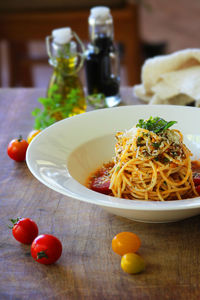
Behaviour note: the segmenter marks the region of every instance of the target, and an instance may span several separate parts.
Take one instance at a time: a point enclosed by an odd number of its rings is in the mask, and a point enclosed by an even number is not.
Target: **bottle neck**
[[[114,35],[113,28],[113,24],[111,21],[106,23],[100,24],[94,22],[90,22],[89,25],[89,32],[90,40],[93,45],[95,45],[97,40],[104,38],[107,38],[107,40],[113,41]]]
[[[78,71],[77,66],[79,63],[79,56],[77,52],[77,47],[76,42],[72,41],[71,42],[64,44],[58,44],[53,42],[50,44],[51,48],[51,51],[49,51],[49,61],[50,65],[54,67],[56,73],[60,73],[63,76],[69,76],[73,74],[74,76]]]

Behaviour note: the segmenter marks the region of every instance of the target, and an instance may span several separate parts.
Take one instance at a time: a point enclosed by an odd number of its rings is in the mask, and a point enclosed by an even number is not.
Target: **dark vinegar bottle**
[[[97,6],[91,9],[91,12],[89,18],[89,25],[90,43],[88,46],[87,56],[86,57],[85,64],[87,87],[88,95],[100,93],[104,94],[106,98],[106,103],[108,107],[117,106],[121,101],[119,89],[120,85],[119,66],[119,57],[118,52],[114,44],[113,39],[113,20],[108,7]]]

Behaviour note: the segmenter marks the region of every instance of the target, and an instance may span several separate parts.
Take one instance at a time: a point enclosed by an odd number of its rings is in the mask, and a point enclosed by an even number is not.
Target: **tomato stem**
[[[41,251],[37,253],[37,260],[40,259],[44,258],[48,258],[48,256],[45,251]]]
[[[21,142],[23,138],[22,135],[19,135],[18,142]]]
[[[10,220],[13,224],[13,226],[8,226],[11,230],[13,228],[16,223],[17,225],[17,222],[22,218],[17,218],[15,219],[10,219]]]

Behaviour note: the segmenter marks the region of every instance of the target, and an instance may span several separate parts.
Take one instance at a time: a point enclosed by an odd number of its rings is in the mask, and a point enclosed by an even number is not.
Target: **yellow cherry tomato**
[[[33,130],[28,134],[27,141],[29,145],[30,143],[35,136],[41,132],[41,130]]]
[[[121,259],[121,267],[125,273],[134,274],[142,272],[145,268],[145,263],[143,258],[137,254],[135,253],[128,253],[124,255],[123,255]]]
[[[127,253],[132,253],[138,251],[141,245],[141,242],[138,236],[135,234],[131,232],[121,232],[114,237],[112,241],[112,248],[114,252],[122,256]]]

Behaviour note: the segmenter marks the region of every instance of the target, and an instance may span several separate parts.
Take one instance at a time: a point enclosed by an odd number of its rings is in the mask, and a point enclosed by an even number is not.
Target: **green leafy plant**
[[[168,122],[163,119],[159,117],[154,117],[156,118],[150,117],[148,120],[140,119],[138,124],[135,126],[137,127],[146,129],[153,132],[158,133],[166,130],[172,126],[176,123],[178,122],[176,121],[170,121]]]
[[[90,95],[87,98],[87,100],[88,104],[94,107],[96,109],[109,107],[108,106],[106,102],[106,98],[104,94],[102,93],[98,93]]]
[[[59,88],[57,84],[55,84],[49,89],[47,97],[40,97],[37,101],[43,105],[43,111],[39,108],[35,108],[32,112],[32,116],[36,117],[35,118],[35,122],[34,127],[36,129],[43,129],[51,125],[57,121],[56,115],[62,116],[63,119],[69,117],[72,113],[74,107],[78,104],[80,97],[80,92],[79,88],[75,88],[70,91],[68,95],[67,93],[66,99],[63,99],[63,95],[59,92]]]

